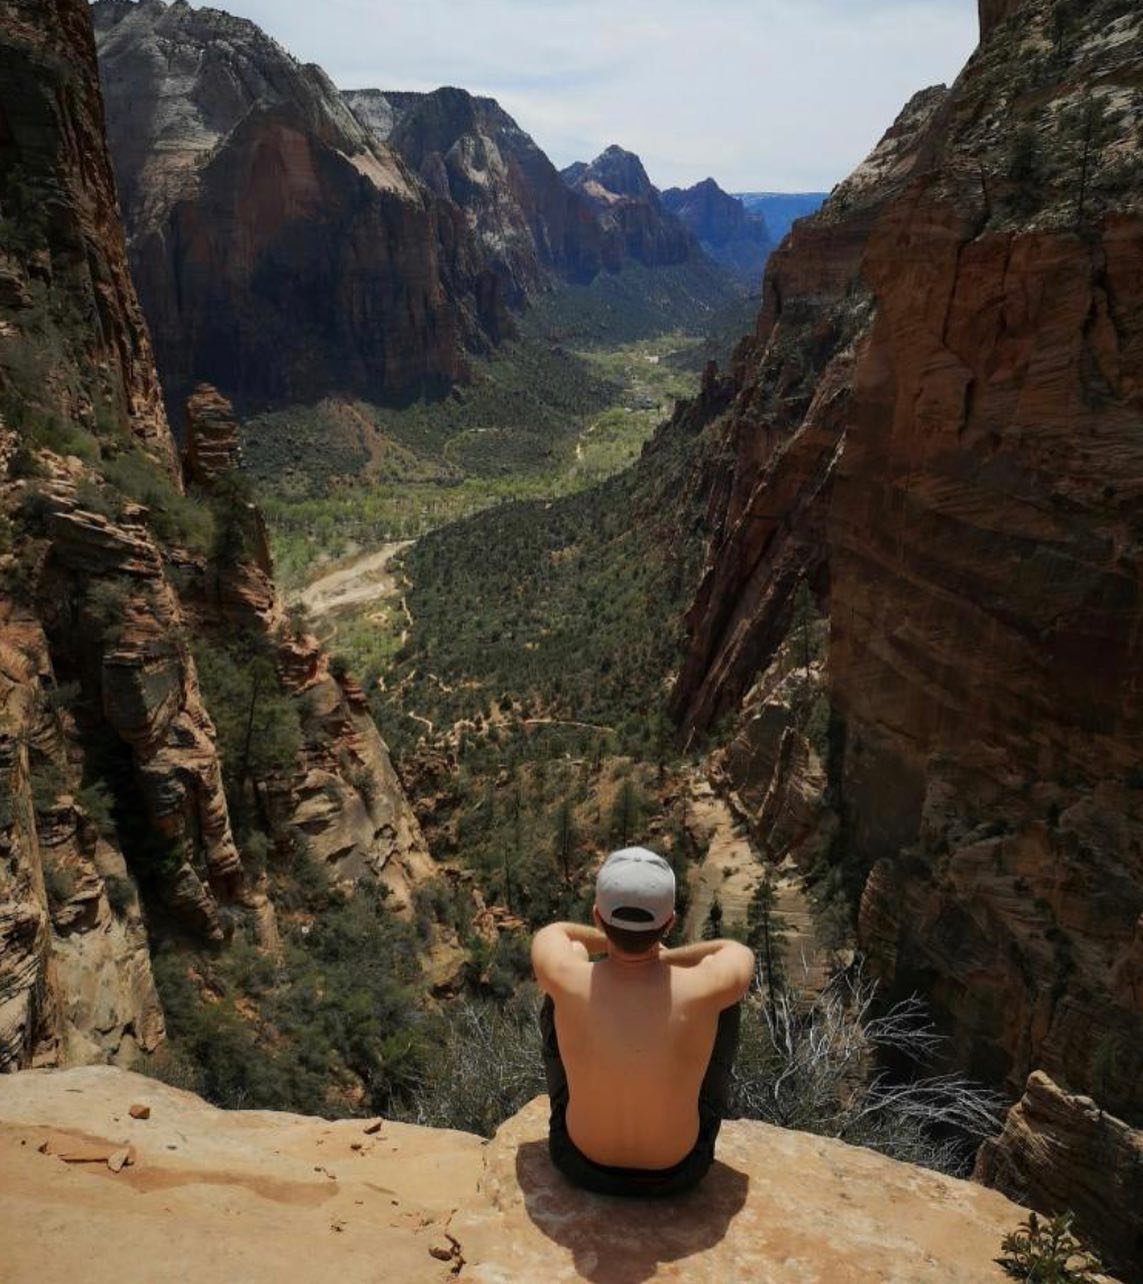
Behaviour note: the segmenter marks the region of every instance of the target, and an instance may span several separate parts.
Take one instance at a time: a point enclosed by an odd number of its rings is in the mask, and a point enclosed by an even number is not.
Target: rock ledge
[[[112,1067],[30,1072],[0,1078],[0,1229],[6,1282],[48,1284],[81,1276],[90,1284],[181,1278],[210,1281],[413,1281],[592,1281],[596,1284],[641,1284],[648,1280],[801,1282],[805,1284],[972,1283],[1005,1278],[992,1261],[1003,1234],[1022,1220],[1022,1210],[995,1192],[904,1165],[843,1144],[745,1121],[726,1125],[715,1170],[692,1197],[659,1203],[610,1201],[573,1190],[549,1167],[545,1144],[546,1101],[539,1098],[506,1123],[492,1143],[466,1134],[387,1123],[373,1132],[363,1120],[335,1122],[267,1112],[223,1112],[186,1093]],[[104,1154],[131,1159],[114,1172],[108,1162],[68,1162],[64,1154]],[[151,1108],[147,1120],[131,1117],[140,1103]]]

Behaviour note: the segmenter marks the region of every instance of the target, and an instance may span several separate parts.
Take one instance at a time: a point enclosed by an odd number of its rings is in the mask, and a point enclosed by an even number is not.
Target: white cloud
[[[430,0],[213,0],[221,7],[256,21],[304,61],[318,62],[343,87],[426,89],[449,83],[496,97],[559,165],[590,158],[612,141],[638,152],[659,186],[690,183],[712,174],[728,189],[829,189],[869,151],[912,92],[956,77],[976,41],[975,0]]]

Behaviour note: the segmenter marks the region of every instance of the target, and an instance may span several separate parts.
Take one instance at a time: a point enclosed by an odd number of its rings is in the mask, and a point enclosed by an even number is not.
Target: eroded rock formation
[[[782,721],[772,701],[756,702],[791,627],[799,585],[829,614],[826,833],[813,847],[861,897],[859,940],[891,989],[928,995],[968,1069],[1017,1093],[1035,1068],[1133,1122],[1143,1119],[1143,987],[1139,986],[1143,901],[1143,806],[1139,775],[1143,720],[1138,687],[1143,591],[1138,510],[1141,487],[1143,185],[1136,81],[1143,43],[1138,6],[1107,2],[1081,10],[1034,3],[986,17],[984,42],[952,90],[920,94],[871,156],[813,220],[800,222],[769,264],[758,330],[735,358],[733,409],[713,430],[722,447],[697,483],[708,489],[715,536],[708,570],[690,616],[690,643],[674,698],[684,729],[703,729],[725,714],[740,718],[749,745],[751,717]],[[763,806],[784,767],[781,734],[770,725],[753,737],[766,751],[732,752],[740,790]],[[798,791],[807,778],[799,769],[786,775]]]
[[[762,215],[748,212],[740,199],[724,192],[712,177],[687,189],[671,188],[660,194],[663,207],[682,221],[695,235],[705,253],[756,287],[773,243]]]
[[[613,144],[589,164],[578,163],[563,171],[563,178],[570,188],[584,197],[594,210],[604,233],[606,264],[614,269],[625,257],[649,267],[679,264],[702,255],[697,241],[685,225],[665,208],[638,156]]]
[[[95,49],[87,7],[70,0],[2,0],[0,16],[0,210],[19,236],[0,245],[0,304],[8,321],[2,336],[4,358],[0,386],[18,397],[50,370],[27,352],[23,333],[53,323],[51,294],[82,301],[89,323],[56,336],[65,347],[53,372],[70,413],[89,425],[125,417],[132,435],[173,469],[173,453],[149,339],[129,271],[113,175],[107,151]],[[64,377],[69,363],[86,377],[72,381]]]
[[[242,533],[233,550],[220,549],[197,568],[196,587],[186,599],[197,625],[222,636],[232,629],[258,640],[267,654],[273,654],[279,684],[296,704],[303,735],[302,753],[293,774],[260,785],[275,837],[281,842],[289,833],[304,833],[313,856],[341,883],[352,885],[365,876],[377,877],[390,891],[394,910],[408,909],[413,886],[432,875],[433,865],[418,824],[394,770],[387,749],[369,713],[365,695],[349,673],[331,668],[331,659],[314,638],[290,626],[285,605],[276,590],[264,522],[257,507],[237,494],[230,501],[243,509],[235,528]],[[230,403],[216,389],[203,385],[188,405],[188,440],[183,462],[188,474],[210,495],[235,479],[239,462],[238,429]]]
[[[502,286],[504,297],[518,306],[531,294],[558,279],[588,282],[602,269],[604,237],[588,203],[567,188],[547,156],[493,99],[475,97],[458,88],[443,88],[428,94],[383,92],[375,90],[345,92],[345,101],[381,142],[395,149],[430,190],[462,209]]]
[[[1143,1232],[1139,1211],[1143,1206],[1143,1135],[1102,1110],[1089,1098],[1066,1094],[1046,1075],[1039,1071],[1030,1076],[1024,1095],[1008,1115],[1002,1136],[981,1147],[974,1177],[1017,1201],[1055,1214],[1074,1210],[1088,1227],[1095,1227],[1099,1239],[1119,1263],[1135,1263],[1136,1275],[1143,1258]]]
[[[651,1201],[612,1201],[577,1191],[552,1169],[546,1150],[547,1101],[539,1098],[506,1123],[490,1143],[471,1135],[383,1122],[379,1132],[366,1132],[362,1122],[215,1110],[189,1094],[114,1069],[88,1068],[49,1076],[32,1072],[0,1080],[0,1227],[13,1280],[56,1279],[82,1268],[93,1281],[124,1279],[124,1262],[110,1261],[104,1245],[129,1238],[134,1261],[163,1261],[165,1271],[202,1280],[286,1281],[311,1277],[315,1246],[320,1246],[323,1273],[348,1281],[376,1280],[380,1261],[388,1278],[413,1281],[598,1280],[767,1280],[779,1284],[972,1284],[1006,1278],[994,1261],[1002,1238],[1025,1214],[1002,1195],[832,1141],[749,1122],[728,1122],[720,1137],[717,1163],[680,1216]],[[107,1160],[126,1153],[131,1162],[113,1175]],[[149,1106],[148,1119],[131,1118],[131,1104]]]
[[[487,343],[483,323],[495,330],[499,313],[496,278],[488,272],[456,206],[435,197],[415,179],[397,153],[364,128],[320,69],[298,63],[252,24],[214,10],[151,1],[103,0],[92,8],[107,98],[109,135],[120,178],[133,270],[152,331],[168,405],[180,409],[196,383],[208,380],[245,406],[313,400],[334,390],[386,400],[450,385],[465,376],[465,350]]]
[[[185,473],[194,495],[184,493],[146,336],[130,283],[106,151],[90,17],[83,0],[62,0],[50,6],[0,5],[0,172],[3,176],[0,293],[0,904],[0,1070],[92,1060],[127,1062],[156,1048],[164,1033],[138,888],[149,912],[201,945],[223,945],[243,919],[271,952],[280,944],[266,874],[234,836],[216,729],[204,700],[192,646],[241,633],[256,637],[276,660],[268,673],[299,707],[301,755],[258,786],[273,795],[274,842],[303,832],[335,879],[349,886],[367,873],[385,881],[407,907],[411,883],[430,865],[424,843],[361,694],[347,674],[335,676],[316,642],[291,630],[275,589],[265,526],[242,485],[232,407],[211,388],[201,388],[192,401]],[[312,814],[319,793],[329,813]]]

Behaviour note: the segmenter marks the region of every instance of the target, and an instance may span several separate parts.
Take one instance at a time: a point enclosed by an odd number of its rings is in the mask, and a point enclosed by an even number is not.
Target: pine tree
[[[702,939],[707,941],[719,939],[722,935],[723,911],[719,899],[715,895],[701,932]]]
[[[565,883],[568,888],[572,887],[571,858],[576,842],[573,813],[570,803],[565,799],[557,809],[554,836],[554,852],[562,870]]]
[[[762,962],[770,1005],[774,1009],[778,995],[786,986],[784,954],[788,926],[777,910],[777,891],[768,873],[755,889],[748,909],[747,920],[748,931],[747,942]]]
[[[621,848],[627,847],[637,832],[641,816],[642,804],[637,791],[630,779],[625,779],[617,795],[612,809],[611,824],[611,838]]]

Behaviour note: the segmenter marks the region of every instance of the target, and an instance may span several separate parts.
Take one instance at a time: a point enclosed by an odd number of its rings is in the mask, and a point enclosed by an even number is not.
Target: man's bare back
[[[742,998],[754,971],[751,951],[735,942],[715,941],[670,951],[658,946],[645,956],[630,957],[610,947],[601,930],[557,923],[538,932],[532,951],[540,985],[554,1000],[556,1033],[570,1091],[566,1123],[571,1140],[591,1162],[609,1167],[660,1170],[680,1163],[694,1147],[699,1133],[699,1090],[711,1058],[720,1012]],[[587,951],[608,953],[607,959],[591,964]]]

